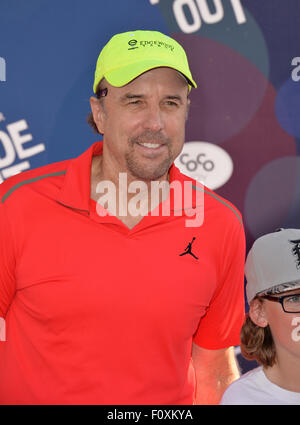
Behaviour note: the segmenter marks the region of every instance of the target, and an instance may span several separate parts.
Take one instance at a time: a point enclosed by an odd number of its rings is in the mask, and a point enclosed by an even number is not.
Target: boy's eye
[[[300,303],[300,295],[295,295],[291,296],[288,298],[287,299],[288,302],[295,303]]]

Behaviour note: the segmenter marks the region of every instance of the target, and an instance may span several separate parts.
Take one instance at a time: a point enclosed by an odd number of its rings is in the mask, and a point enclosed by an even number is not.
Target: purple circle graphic
[[[300,138],[300,81],[297,82],[290,79],[282,85],[278,93],[276,100],[275,109],[278,121],[284,130],[295,137]]]
[[[251,120],[257,111],[265,94],[268,81],[261,71],[246,58],[229,47],[219,42],[197,35],[176,34],[171,35],[186,49],[194,79],[195,79],[199,87],[191,92],[191,107],[189,121],[187,128],[187,140],[201,140],[221,144],[242,130]]]
[[[279,227],[286,227],[286,221],[290,211],[295,201],[296,189],[299,181],[300,169],[300,157],[283,157],[268,163],[254,176],[248,188],[245,199],[245,216],[248,228],[255,239],[263,234],[275,231]]]

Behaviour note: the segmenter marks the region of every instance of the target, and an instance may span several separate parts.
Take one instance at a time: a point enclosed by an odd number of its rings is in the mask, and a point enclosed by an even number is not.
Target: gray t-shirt
[[[225,405],[286,405],[290,404],[295,405],[300,405],[300,392],[295,392],[286,390],[271,382],[266,376],[261,365],[243,375],[229,386],[223,395],[220,404]]]

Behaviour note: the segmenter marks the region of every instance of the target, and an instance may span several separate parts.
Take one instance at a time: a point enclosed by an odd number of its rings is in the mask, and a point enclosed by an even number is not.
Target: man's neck
[[[116,195],[115,203],[116,207],[116,214],[114,214],[130,228],[134,227],[148,212],[154,209],[169,196],[169,186],[165,184],[165,190],[159,190],[157,197],[151,196],[151,181],[140,181],[129,173],[125,171],[116,170],[114,167],[110,167],[103,163],[103,156],[100,155],[93,157],[91,167],[91,198],[98,202],[99,202],[101,195],[98,184],[106,181],[113,183],[115,190],[111,195],[112,196]],[[132,200],[138,196],[138,201],[140,214],[132,214],[129,205]],[[159,179],[159,182],[168,182],[168,172],[166,175]],[[133,193],[129,193],[130,185],[134,188]],[[137,189],[136,187],[136,183],[139,183]],[[120,210],[124,213],[119,214]],[[105,206],[106,209],[110,209]]]

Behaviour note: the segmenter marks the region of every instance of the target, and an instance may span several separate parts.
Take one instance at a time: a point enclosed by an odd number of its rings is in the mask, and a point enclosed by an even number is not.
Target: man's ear
[[[92,96],[91,98],[90,96],[90,104],[93,117],[95,123],[98,129],[99,133],[104,134],[104,128],[105,116],[106,116],[104,107],[103,103],[96,98]]]
[[[256,298],[252,300],[250,304],[249,315],[251,319],[256,325],[261,327],[265,327],[268,325],[268,321],[266,315],[265,307],[263,301],[260,300]]]

